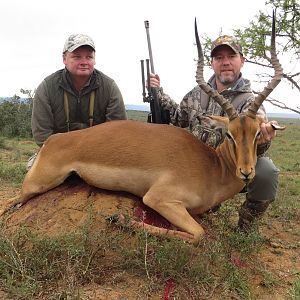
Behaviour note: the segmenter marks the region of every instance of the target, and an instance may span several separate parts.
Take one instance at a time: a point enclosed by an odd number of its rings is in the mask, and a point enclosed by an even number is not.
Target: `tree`
[[[21,89],[21,93],[28,96],[25,98],[21,98],[15,94],[13,97],[3,100],[0,104],[0,133],[5,136],[12,137],[31,137],[31,124],[32,100],[34,93],[30,90],[25,90]]]
[[[269,45],[269,40],[271,33],[270,31],[272,19],[272,10],[275,9],[276,15],[276,32],[277,30],[276,44],[278,55],[282,57],[289,58],[289,63],[282,66],[284,70],[283,76],[283,80],[287,82],[292,89],[296,89],[300,92],[300,69],[294,69],[300,57],[300,5],[297,0],[269,0],[265,2],[267,10],[269,8],[269,13],[267,14],[261,11],[254,21],[251,21],[249,27],[245,29],[234,30],[234,35],[240,38],[246,58],[248,62],[261,66],[267,69],[270,68]],[[300,105],[297,105],[295,109],[288,107],[281,101],[271,98],[267,98],[271,103],[276,106],[293,111],[300,114]],[[260,75],[261,80],[269,80],[269,74],[265,73]]]

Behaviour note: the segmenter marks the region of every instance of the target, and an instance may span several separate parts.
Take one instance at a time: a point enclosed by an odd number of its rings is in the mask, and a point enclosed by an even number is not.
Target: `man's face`
[[[216,80],[220,82],[224,86],[229,86],[235,82],[239,77],[241,69],[244,64],[245,58],[240,54],[234,52],[229,46],[223,45],[225,46],[219,46],[215,51],[214,56],[212,59],[211,64],[216,76]]]
[[[95,52],[91,47],[87,46],[83,46],[78,48],[72,52],[68,52],[68,51],[63,54],[63,62],[65,65],[67,69],[71,74],[71,75],[76,76],[89,77],[92,73],[94,69],[95,63]]]

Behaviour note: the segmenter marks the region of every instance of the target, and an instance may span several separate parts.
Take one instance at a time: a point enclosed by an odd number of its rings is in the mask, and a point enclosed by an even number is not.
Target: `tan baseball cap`
[[[95,47],[94,42],[91,37],[87,36],[89,35],[79,34],[73,34],[69,36],[64,45],[63,52],[63,53],[67,52],[65,51],[72,52],[78,48],[86,45],[92,47],[95,52]]]
[[[243,55],[242,50],[242,48],[239,42],[235,37],[226,35],[224,35],[219,37],[214,41],[212,42],[211,53],[211,57],[213,57],[215,52],[216,48],[220,46],[225,45],[229,46],[235,53],[239,53],[242,55]]]

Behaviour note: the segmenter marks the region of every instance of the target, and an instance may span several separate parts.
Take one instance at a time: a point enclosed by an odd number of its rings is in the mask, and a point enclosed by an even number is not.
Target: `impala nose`
[[[250,170],[242,170],[240,167],[240,178],[246,183],[253,179],[254,175],[253,172],[253,168],[250,168]]]

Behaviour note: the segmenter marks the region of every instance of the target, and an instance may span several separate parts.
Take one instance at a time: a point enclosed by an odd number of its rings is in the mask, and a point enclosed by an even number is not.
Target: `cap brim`
[[[211,52],[211,57],[215,56],[214,55],[214,53],[217,49],[218,48],[222,46],[228,46],[230,48],[237,54],[239,53],[242,54],[242,53],[230,45],[226,43],[225,43],[218,45],[215,47],[214,48]]]
[[[85,46],[90,46],[95,52],[95,48],[94,45],[93,45],[89,43],[83,43],[81,44],[77,44],[73,46],[66,50],[66,51],[71,52],[72,52],[80,47]]]

